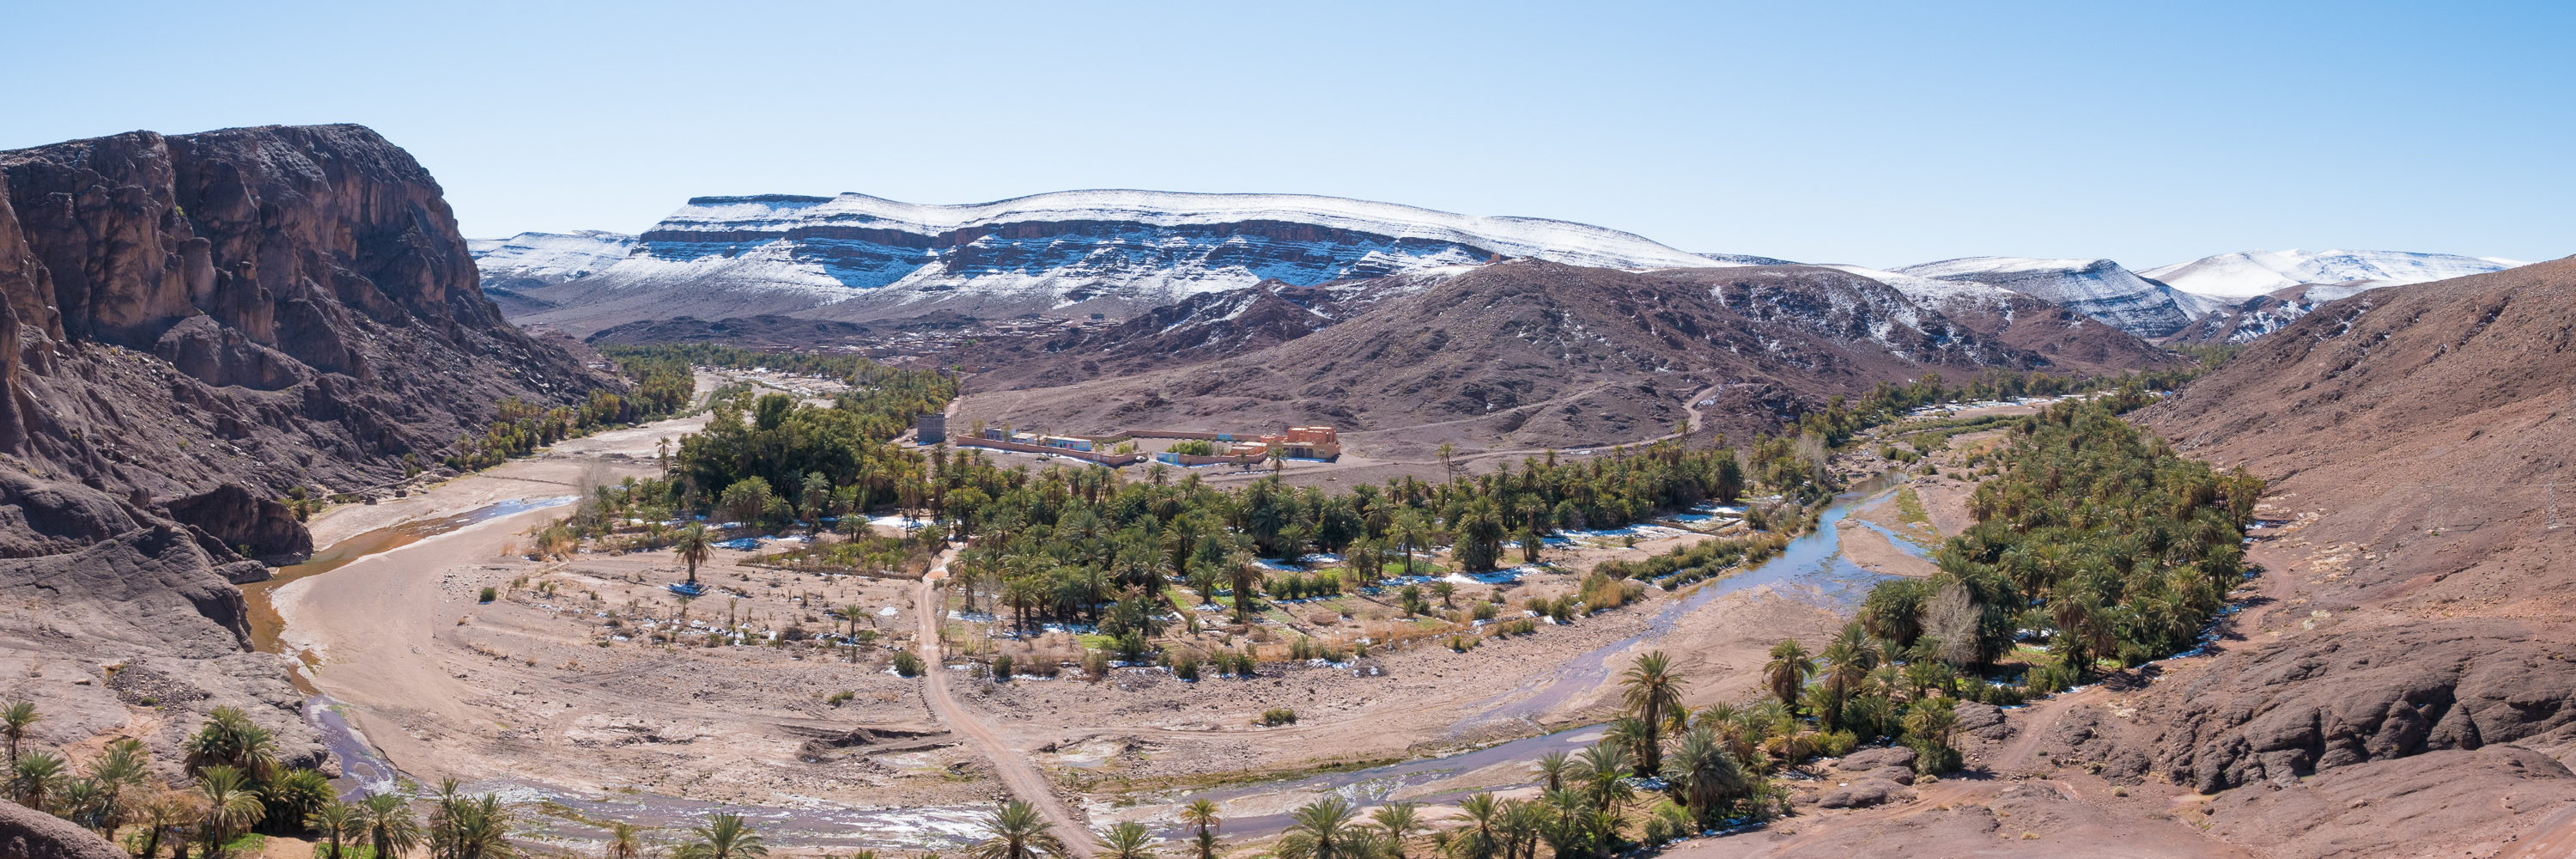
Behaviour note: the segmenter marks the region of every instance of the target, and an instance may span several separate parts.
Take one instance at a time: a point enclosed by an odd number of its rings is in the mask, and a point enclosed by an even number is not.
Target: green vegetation
[[[2056,658],[2024,678],[2030,692],[2045,693],[2078,682],[2100,657],[2135,665],[2189,648],[2244,573],[2241,539],[2264,483],[2240,471],[2223,473],[2177,455],[2169,446],[2118,417],[2119,397],[2092,402],[2063,403],[2015,423],[2008,445],[1970,455],[1969,467],[1990,465],[2001,472],[1972,493],[1968,506],[1979,524],[1945,542],[1934,558],[1940,569],[1930,580],[1888,582],[1875,588],[1860,611],[1861,623],[1892,652],[1921,652],[1953,669],[1987,669],[2012,649],[2015,629],[2036,629]]]

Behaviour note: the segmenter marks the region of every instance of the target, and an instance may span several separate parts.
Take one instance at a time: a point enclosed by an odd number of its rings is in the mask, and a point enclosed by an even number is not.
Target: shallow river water
[[[977,839],[988,806],[858,809],[818,799],[771,805],[723,804],[642,792],[597,794],[515,779],[496,779],[465,785],[469,793],[496,793],[525,810],[521,827],[529,833],[559,840],[595,841],[602,833],[598,821],[616,820],[654,828],[687,828],[717,811],[741,814],[758,824],[771,844],[819,846],[836,849],[957,847]],[[1452,728],[1455,735],[1503,721],[1528,723],[1574,696],[1589,694],[1616,673],[1611,660],[1639,642],[1667,635],[1686,616],[1727,595],[1760,589],[1846,613],[1884,576],[1856,566],[1840,555],[1840,528],[1856,525],[1887,533],[1898,548],[1920,555],[1922,548],[1903,536],[1851,516],[1902,482],[1883,474],[1843,494],[1822,515],[1819,530],[1793,540],[1781,554],[1758,566],[1703,583],[1664,603],[1642,634],[1595,649],[1477,704],[1478,711]],[[1159,796],[1147,802],[1150,817],[1198,798],[1276,808],[1330,793],[1364,804],[1379,802],[1412,788],[1497,765],[1528,764],[1551,751],[1573,751],[1600,738],[1598,725],[1516,740],[1477,750],[1367,769]],[[267,582],[251,585],[255,634],[263,650],[277,651],[280,624],[266,597],[279,585],[461,527],[564,500],[509,501],[450,517],[398,525],[349,538]],[[398,783],[395,769],[342,717],[341,704],[311,690],[304,717],[321,733],[348,775],[340,783],[344,795],[391,790]],[[1290,822],[1284,813],[1227,817],[1224,828],[1229,838],[1276,833]],[[1470,791],[1435,791],[1406,796],[1427,803],[1454,802]]]

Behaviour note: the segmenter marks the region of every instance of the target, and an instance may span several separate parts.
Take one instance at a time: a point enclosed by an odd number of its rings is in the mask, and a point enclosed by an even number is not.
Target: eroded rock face
[[[256,497],[238,485],[226,484],[206,493],[170,501],[167,506],[172,518],[203,531],[228,546],[249,546],[252,556],[266,563],[281,564],[297,563],[311,556],[314,548],[310,534],[282,502]]]
[[[2169,698],[2172,719],[2154,759],[2172,781],[2210,792],[2255,783],[2293,785],[2301,775],[2444,750],[2466,750],[2538,736],[2576,722],[2576,665],[2559,659],[2558,649],[2531,638],[2520,623],[2495,619],[2415,623],[2350,635],[2328,633],[2253,649],[2220,670],[2206,671]]]
[[[409,154],[362,126],[249,127],[169,137],[145,131],[0,153],[0,295],[20,325],[0,317],[10,407],[0,417],[0,449],[117,495],[138,489],[149,499],[189,499],[229,483],[271,499],[291,484],[338,492],[365,490],[399,477],[402,455],[430,459],[461,432],[486,420],[503,397],[562,403],[616,382],[507,324],[479,291],[474,263],[435,182]]]
[[[0,697],[32,697],[48,715],[35,737],[61,747],[122,726],[129,707],[161,707],[148,742],[163,761],[215,706],[239,706],[278,735],[285,763],[330,769],[327,753],[297,713],[304,700],[286,680],[286,658],[251,652],[247,608],[238,584],[267,578],[269,568],[236,552],[285,563],[311,553],[311,536],[275,499],[292,485],[328,493],[371,492],[405,476],[405,454],[426,460],[492,415],[503,397],[560,405],[617,384],[559,346],[510,327],[478,290],[476,271],[437,185],[407,153],[361,126],[245,128],[169,137],[146,131],[0,153],[0,594],[14,609],[0,620],[0,658],[93,675],[77,685],[14,675],[0,679]]]

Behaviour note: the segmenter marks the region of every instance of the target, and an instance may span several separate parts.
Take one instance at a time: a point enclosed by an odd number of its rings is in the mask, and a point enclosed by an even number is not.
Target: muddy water
[[[1609,662],[1636,644],[1669,633],[1683,617],[1727,595],[1766,587],[1780,596],[1806,601],[1840,612],[1850,612],[1876,583],[1892,578],[1860,568],[1840,556],[1840,528],[1855,525],[1884,531],[1854,516],[1904,481],[1902,477],[1882,474],[1841,495],[1822,515],[1818,530],[1794,540],[1780,554],[1754,568],[1703,584],[1666,603],[1650,620],[1648,632],[1591,651],[1481,703],[1479,711],[1452,728],[1453,735],[1504,720],[1536,725],[1535,719],[1575,696],[1588,694],[1610,680],[1618,668]],[[1200,798],[1219,802],[1256,800],[1251,804],[1286,807],[1332,793],[1358,804],[1380,803],[1404,792],[1406,799],[1434,804],[1456,802],[1470,793],[1496,789],[1496,785],[1426,793],[1407,790],[1498,765],[1533,763],[1551,751],[1573,752],[1599,739],[1603,732],[1596,726],[1516,740],[1467,753],[1297,780],[1254,784],[1170,798],[1173,807]],[[1229,836],[1274,834],[1292,822],[1285,813],[1227,818]],[[1921,558],[1926,552],[1909,539],[1894,539],[1895,546]],[[1261,795],[1284,795],[1286,802],[1258,802]]]

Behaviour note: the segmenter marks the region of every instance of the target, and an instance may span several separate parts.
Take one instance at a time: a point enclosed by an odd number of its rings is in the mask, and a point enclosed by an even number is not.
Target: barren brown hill
[[[2060,369],[2039,353],[1998,343],[1874,280],[1834,269],[1794,266],[1628,272],[1523,260],[1375,287],[1366,309],[1301,337],[1221,358],[1155,369],[1154,353],[1169,350],[1186,363],[1195,342],[1231,343],[1223,337],[1189,343],[1138,339],[1151,347],[1068,348],[1018,357],[1034,366],[1002,369],[971,381],[963,416],[1074,432],[1152,426],[1243,429],[1313,422],[1337,424],[1385,452],[1453,439],[1466,446],[1507,449],[1586,446],[1622,442],[1669,431],[1697,401],[1709,427],[1738,434],[1769,430],[1833,397],[1935,371],[1960,379],[1987,368]],[[1271,321],[1261,337],[1279,338],[1325,314],[1273,294],[1243,305]],[[1142,318],[1121,328],[1148,331],[1154,324]]]
[[[0,652],[30,669],[0,682],[0,696],[32,698],[46,716],[33,737],[58,745],[124,726],[132,703],[166,707],[149,738],[160,761],[180,760],[175,742],[212,706],[240,705],[282,738],[281,758],[311,764],[326,754],[295,713],[303,697],[286,682],[284,658],[249,651],[244,599],[235,585],[269,575],[254,557],[287,562],[312,551],[310,536],[276,499],[289,485],[358,493],[403,478],[405,454],[429,460],[506,396],[565,403],[612,382],[560,347],[510,327],[478,290],[475,268],[437,184],[408,154],[362,126],[240,128],[172,137],[146,131],[0,153],[0,479]]]
[[[2108,770],[2214,792],[2211,834],[2274,856],[2484,855],[2570,826],[2559,812],[2576,801],[2576,661],[2576,499],[2568,455],[2576,444],[2576,258],[2354,297],[2328,304],[2255,343],[2211,376],[2138,416],[2190,454],[2247,467],[2274,485],[2262,514],[2282,523],[2260,532],[2252,557],[2266,568],[2245,611],[2224,622],[2216,656],[2177,663],[2172,678],[2140,692],[2122,710],[2053,725],[2047,743]]]

